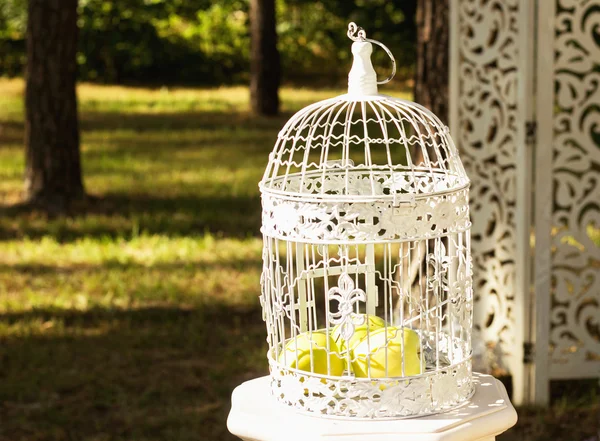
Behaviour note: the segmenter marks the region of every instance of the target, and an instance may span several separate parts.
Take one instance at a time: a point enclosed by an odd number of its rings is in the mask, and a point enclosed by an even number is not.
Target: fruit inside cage
[[[372,379],[416,376],[460,363],[469,357],[470,299],[464,295],[471,287],[464,283],[467,260],[466,248],[458,237],[434,239],[422,242],[344,246],[272,243],[279,251],[272,266],[277,269],[274,285],[282,295],[270,300],[274,307],[265,309],[274,315],[266,320],[272,329],[270,359],[281,367],[332,377],[341,376]]]
[[[355,334],[348,340],[340,336],[339,325],[333,328],[331,334],[324,330],[303,333],[288,340],[278,358],[279,363],[299,370],[332,376],[351,375],[362,378],[398,377],[408,375],[420,375],[425,369],[425,359],[420,357],[421,346],[419,342],[420,336],[412,329],[389,326],[380,317],[356,314],[355,319],[369,323],[367,331],[367,325],[361,325]]]

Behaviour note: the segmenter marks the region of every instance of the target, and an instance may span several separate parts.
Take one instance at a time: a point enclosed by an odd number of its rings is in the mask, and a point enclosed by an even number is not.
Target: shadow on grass
[[[202,111],[154,112],[108,111],[84,110],[79,114],[80,130],[84,132],[126,130],[141,132],[162,130],[169,131],[202,130],[235,129],[250,129],[258,131],[274,131],[275,135],[285,122],[292,116],[294,112],[283,112],[274,117],[253,116],[247,112],[225,111]],[[0,121],[0,139],[4,142],[8,140],[23,142],[24,122],[11,120],[9,121]]]
[[[546,441],[550,440],[559,441],[600,441],[600,401],[597,397],[594,401],[588,401],[584,403],[577,399],[547,407],[525,406],[517,408],[518,420],[515,426],[497,437],[497,441]]]
[[[135,194],[109,194],[100,198],[94,198],[81,207],[76,207],[68,217],[49,217],[41,212],[32,211],[29,207],[20,205],[0,206],[0,241],[28,237],[33,239],[48,235],[64,242],[75,240],[82,237],[131,237],[141,233],[177,236],[202,234],[209,232],[219,236],[242,238],[259,235],[261,208],[260,197],[236,197],[230,196],[205,198],[188,196],[162,197],[153,195]]]
[[[83,132],[90,131],[123,130],[145,131],[166,130],[187,130],[198,129],[202,130],[233,129],[250,129],[260,131],[275,131],[275,135],[285,122],[292,116],[294,112],[285,112],[275,117],[266,117],[254,116],[246,112],[235,112],[225,111],[221,112],[207,111],[190,111],[169,113],[127,112],[123,113],[117,112],[108,112],[88,111],[82,113],[80,119],[80,127]]]
[[[117,270],[122,272],[129,270],[144,271],[150,268],[155,271],[168,273],[180,270],[192,270],[195,268],[201,269],[205,271],[213,269],[245,271],[254,270],[260,273],[263,263],[259,254],[255,260],[249,259],[244,256],[229,257],[225,260],[208,262],[204,261],[200,262],[191,261],[184,263],[179,261],[154,263],[150,266],[136,262],[123,262],[116,259],[103,260],[100,264],[76,264],[65,267],[59,267],[55,265],[37,264],[11,264],[9,265],[0,263],[0,275],[4,274],[16,276],[20,274],[34,276],[44,276],[48,275],[53,276],[57,274],[70,275],[74,275],[80,272],[92,272]]]
[[[24,124],[20,122],[14,121],[0,121],[0,149],[6,145],[24,143]]]
[[[227,433],[226,422],[232,389],[241,382],[267,373],[265,332],[259,309],[218,305],[189,309],[170,306],[141,308],[132,310],[96,309],[84,311],[49,309],[0,314],[0,322],[15,332],[1,338],[0,357],[2,364],[0,387],[0,440],[160,440],[164,439],[222,441],[236,439]]]

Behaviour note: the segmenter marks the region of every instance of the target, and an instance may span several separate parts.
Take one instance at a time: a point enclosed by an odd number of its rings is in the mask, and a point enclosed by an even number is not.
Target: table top
[[[457,441],[478,440],[496,436],[514,425],[517,419],[516,411],[510,402],[504,386],[492,376],[474,373],[473,378],[476,391],[472,398],[462,406],[444,413],[417,418],[403,419],[370,420],[321,416],[298,411],[278,402],[271,396],[268,376],[248,381],[237,387],[232,394],[232,407],[227,424],[231,433],[245,440],[266,441],[307,441],[334,438],[338,441]]]

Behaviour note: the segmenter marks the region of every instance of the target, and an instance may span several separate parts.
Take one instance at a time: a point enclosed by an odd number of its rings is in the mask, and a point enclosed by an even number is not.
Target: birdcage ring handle
[[[396,73],[396,62],[394,57],[391,51],[382,43],[376,40],[371,39],[367,38],[365,30],[361,27],[357,26],[354,22],[350,22],[348,26],[347,36],[353,41],[365,41],[380,46],[386,53],[389,57],[391,61],[392,65],[392,71],[390,75],[385,79],[377,82],[378,85],[385,84],[392,80]]]

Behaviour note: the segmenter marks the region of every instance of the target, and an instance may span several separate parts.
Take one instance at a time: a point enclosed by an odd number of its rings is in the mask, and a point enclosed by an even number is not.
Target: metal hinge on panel
[[[523,363],[526,364],[533,364],[534,362],[535,351],[535,347],[534,343],[530,342],[524,342],[523,345]]]
[[[537,122],[535,121],[526,121],[525,126],[526,131],[525,136],[525,140],[526,144],[531,145],[535,144],[537,136]]]

